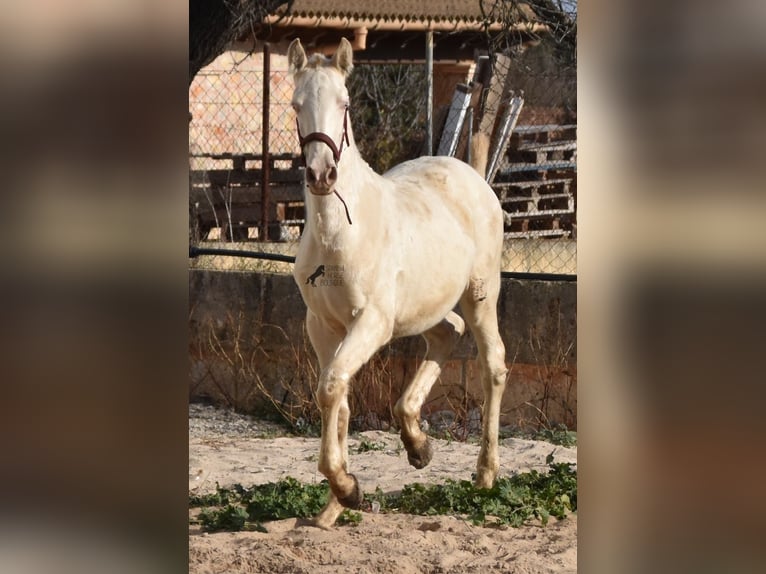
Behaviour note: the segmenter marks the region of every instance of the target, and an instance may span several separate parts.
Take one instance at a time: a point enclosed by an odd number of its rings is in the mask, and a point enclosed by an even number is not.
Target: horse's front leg
[[[363,496],[356,477],[348,472],[347,453],[347,433],[350,414],[347,395],[351,378],[391,336],[392,322],[372,308],[365,308],[357,317],[349,329],[335,355],[321,372],[318,388],[317,398],[321,414],[322,430],[318,469],[328,479],[331,490],[330,502],[315,520],[315,525],[326,528],[332,526],[344,507],[358,508],[362,501]]]

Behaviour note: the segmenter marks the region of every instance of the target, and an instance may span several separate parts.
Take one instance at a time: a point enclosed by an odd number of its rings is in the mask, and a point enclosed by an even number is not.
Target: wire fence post
[[[269,141],[270,127],[270,83],[271,79],[270,62],[270,48],[268,43],[264,43],[263,50],[263,90],[262,123],[261,200],[261,232],[259,233],[261,240],[269,240],[269,234],[268,227],[269,223],[269,197],[270,175]]]
[[[426,113],[426,155],[433,155],[433,31],[429,30],[426,34],[426,74],[427,90]]]

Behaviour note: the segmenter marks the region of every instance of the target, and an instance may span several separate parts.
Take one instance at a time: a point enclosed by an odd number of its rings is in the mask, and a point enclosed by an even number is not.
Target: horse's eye
[[[292,102],[291,105],[295,112],[299,112],[300,110],[300,105],[294,102]]]

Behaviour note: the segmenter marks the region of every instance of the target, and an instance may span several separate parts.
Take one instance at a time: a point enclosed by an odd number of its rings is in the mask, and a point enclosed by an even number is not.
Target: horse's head
[[[317,54],[308,59],[299,39],[294,39],[288,50],[288,62],[296,84],[291,106],[296,110],[299,136],[306,167],[306,182],[312,194],[325,195],[332,193],[338,176],[337,168],[344,145],[348,145],[348,92],[345,86],[345,80],[352,68],[352,47],[346,39],[341,40],[338,50],[331,59]]]

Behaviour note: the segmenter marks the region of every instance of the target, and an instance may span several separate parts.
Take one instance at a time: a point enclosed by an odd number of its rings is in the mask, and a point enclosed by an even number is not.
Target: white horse
[[[349,97],[344,81],[352,69],[352,47],[344,38],[332,59],[317,54],[308,59],[299,39],[289,45],[288,58],[295,85],[292,104],[296,112],[300,141],[306,164],[305,225],[293,273],[307,307],[306,327],[321,368],[316,399],[321,410],[322,432],[318,468],[328,479],[332,491],[327,505],[312,523],[329,529],[345,507],[357,508],[364,498],[354,475],[348,472],[347,437],[349,414],[347,395],[350,380],[381,346],[398,337],[422,334],[427,342],[426,358],[394,407],[410,464],[420,469],[429,463],[433,451],[419,424],[421,407],[466,325],[454,309],[458,303],[477,343],[484,396],[482,437],[475,482],[477,487],[492,487],[499,468],[497,445],[500,403],[506,381],[505,349],[498,331],[497,315],[503,230],[502,210],[493,191],[474,168],[452,157],[424,157],[401,164],[380,176],[359,155],[348,119]]]

